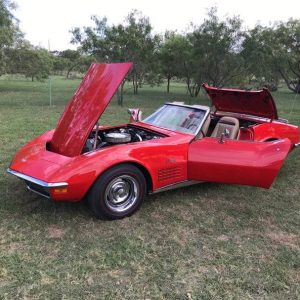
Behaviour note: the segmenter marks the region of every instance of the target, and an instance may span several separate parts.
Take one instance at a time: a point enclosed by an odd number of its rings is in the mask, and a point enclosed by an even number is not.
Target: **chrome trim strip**
[[[296,142],[295,147],[300,147],[300,142],[298,143],[297,144]]]
[[[165,102],[165,105],[169,105],[185,107],[196,109],[203,110],[210,110],[210,107],[206,105],[201,105],[195,104],[191,105],[183,103],[177,102]]]
[[[18,172],[8,168],[7,171],[7,173],[14,175],[21,179],[28,181],[43,187],[46,188],[63,187],[69,186],[68,185],[68,183],[64,182],[49,183],[32,177]]]
[[[167,186],[160,188],[149,194],[155,194],[157,193],[166,191],[183,187],[194,185],[200,183],[204,183],[201,181],[186,180],[178,183],[172,184],[171,184]]]
[[[36,190],[31,188],[31,187],[27,185],[27,190],[31,191],[32,192],[48,199],[50,199],[50,196],[48,196]]]

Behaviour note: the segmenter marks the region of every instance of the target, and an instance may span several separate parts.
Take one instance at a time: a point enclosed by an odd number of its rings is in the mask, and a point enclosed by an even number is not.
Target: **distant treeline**
[[[0,75],[6,73],[20,73],[35,80],[45,78],[52,74],[62,74],[68,77],[75,73],[84,73],[92,62],[120,62],[131,61],[135,63],[133,69],[126,79],[131,82],[135,94],[145,83],[155,85],[167,81],[167,91],[170,91],[170,81],[176,79],[186,83],[188,91],[192,97],[197,96],[203,82],[219,87],[228,86],[250,87],[259,88],[266,86],[272,90],[276,90],[279,82],[284,82],[289,89],[296,93],[300,93],[300,19],[291,19],[285,23],[280,21],[270,26],[257,25],[251,30],[244,29],[243,22],[239,17],[218,18],[216,7],[211,8],[200,25],[192,25],[188,31],[183,33],[167,31],[162,35],[154,34],[150,19],[135,10],[130,13],[121,24],[109,25],[106,18],[92,17],[95,25],[88,27],[71,29],[72,38],[71,42],[77,46],[77,50],[54,51],[50,52],[45,49],[35,47],[25,40],[12,13],[14,7],[10,1],[0,0]],[[122,103],[124,81],[119,90],[119,102]]]

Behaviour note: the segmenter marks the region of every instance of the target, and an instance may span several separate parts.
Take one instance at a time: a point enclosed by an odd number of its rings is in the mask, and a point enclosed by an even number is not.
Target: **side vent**
[[[181,168],[177,166],[173,166],[175,167],[169,167],[161,169],[158,170],[158,181],[162,181],[171,179],[179,177],[182,175]]]

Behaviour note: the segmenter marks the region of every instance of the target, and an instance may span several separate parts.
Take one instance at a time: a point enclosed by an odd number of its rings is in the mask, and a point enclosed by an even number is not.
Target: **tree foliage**
[[[15,4],[9,0],[0,0],[0,75],[4,74],[7,70],[10,61],[8,60],[7,53],[7,49],[14,45],[22,36],[22,34],[18,27],[18,20],[14,17],[13,12],[15,8]]]
[[[285,82],[289,89],[296,93],[300,93],[300,19],[296,20],[290,19],[287,23],[280,22],[275,30],[275,36],[278,43],[279,47],[277,54],[277,64],[276,66],[277,70]]]
[[[300,20],[294,20],[292,19],[287,22],[280,22],[271,27],[263,27],[258,25],[247,33],[247,36],[243,44],[243,55],[247,63],[248,72],[257,79],[260,83],[264,83],[267,85],[277,85],[280,78],[282,78],[290,90],[296,93],[300,93]]]
[[[69,78],[72,71],[83,73],[87,70],[89,66],[94,60],[95,59],[91,56],[87,56],[82,54],[80,50],[76,50],[66,49],[68,50],[60,51],[54,51],[52,52],[53,56],[53,71],[57,73],[63,74],[65,72],[67,78]]]
[[[240,19],[236,17],[221,20],[218,18],[216,9],[212,8],[208,13],[207,19],[199,26],[194,28],[193,32],[189,33],[187,37],[191,48],[191,61],[189,65],[189,72],[192,76],[194,84],[196,87],[194,92],[197,93],[202,83],[207,82],[215,86],[220,87],[232,82],[237,77],[242,75],[244,70],[244,61],[240,54],[241,44],[243,37],[243,32],[241,28],[242,23]],[[191,94],[190,87],[189,90]]]
[[[248,76],[250,81],[256,80],[258,87],[265,86],[272,86],[275,90],[278,83],[278,74],[276,74],[275,66],[276,64],[274,54],[274,48],[273,44],[275,43],[274,37],[272,29],[262,27],[261,25],[257,25],[255,28],[246,33],[245,39],[243,45],[242,55],[245,61]]]
[[[23,42],[11,49],[7,50],[7,56],[12,63],[8,68],[8,72],[14,74],[22,74],[34,81],[34,79],[41,80],[46,78],[49,76],[52,69],[52,58],[48,51],[42,48],[34,47],[24,40]]]
[[[148,18],[144,16],[139,12],[134,9],[126,18],[124,24],[108,26],[106,18],[99,18],[93,15],[92,19],[95,23],[95,27],[75,28],[71,31],[73,36],[72,42],[76,44],[80,44],[80,49],[86,53],[94,56],[98,61],[113,62],[121,62],[130,61],[134,62],[134,66],[129,78],[132,82],[135,95],[138,93],[138,89],[142,86],[144,82],[148,82],[152,83],[159,82],[159,73],[157,67],[154,61],[157,54],[160,37],[152,34],[152,27]],[[125,80],[119,89],[119,103],[122,104]]]
[[[169,94],[170,88],[170,82],[173,77],[177,77],[180,78],[184,72],[184,60],[187,56],[185,53],[188,49],[189,46],[186,37],[182,35],[175,32],[166,32],[163,43],[161,44],[159,52],[159,59],[161,67],[162,73],[167,80],[167,91]]]
[[[205,19],[198,25],[193,25],[187,33],[167,32],[163,35],[154,34],[149,18],[138,11],[134,10],[129,13],[122,23],[110,25],[107,18],[92,17],[93,26],[71,29],[73,43],[79,46],[77,50],[54,51],[50,53],[44,49],[32,46],[29,42],[25,41],[18,27],[18,20],[12,15],[16,5],[10,0],[0,0],[0,75],[6,72],[23,74],[33,80],[45,78],[52,72],[56,74],[66,74],[67,79],[73,71],[84,73],[92,61],[106,62],[123,62],[132,61],[134,65],[132,71],[122,83],[118,92],[118,101],[122,106],[124,91],[124,84],[126,80],[131,82],[134,93],[137,94],[144,84],[159,84],[166,80],[168,93],[170,89],[170,83],[173,78],[187,82],[187,92],[193,97],[197,96],[204,81],[216,86],[254,84],[256,88],[267,86],[272,89],[276,89],[280,81],[285,83],[290,90],[296,93],[300,93],[300,19],[291,19],[286,22],[278,22],[270,26],[257,25],[252,30],[245,30],[241,19],[237,17],[218,18],[216,7],[210,9]]]

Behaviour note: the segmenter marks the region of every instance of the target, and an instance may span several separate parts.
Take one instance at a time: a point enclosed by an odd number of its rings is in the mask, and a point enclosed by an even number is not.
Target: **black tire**
[[[97,217],[103,219],[118,219],[130,216],[131,215],[138,210],[146,194],[147,185],[143,173],[136,167],[130,164],[121,164],[123,165],[118,165],[109,169],[99,176],[93,185],[87,197],[90,209],[94,212]]]

